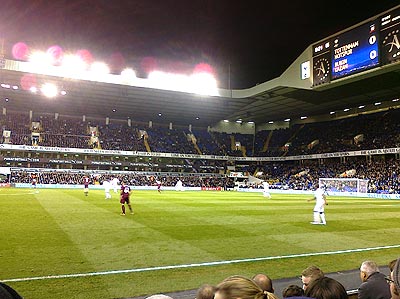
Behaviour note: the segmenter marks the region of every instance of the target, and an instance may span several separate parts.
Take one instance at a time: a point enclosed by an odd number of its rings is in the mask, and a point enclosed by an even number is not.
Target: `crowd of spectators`
[[[373,298],[390,299],[398,299],[400,290],[400,259],[395,259],[388,263],[390,272],[390,276],[385,276],[374,261],[368,260],[363,262],[359,270],[359,275],[354,279],[360,279],[360,284],[358,290],[347,290],[339,277],[327,275],[318,267],[314,265],[310,265],[302,271],[300,276],[302,285],[294,284],[290,284],[282,290],[280,294],[275,290],[273,286],[275,282],[267,275],[263,273],[259,273],[250,278],[239,275],[230,276],[224,279],[215,286],[208,284],[201,285],[196,294],[196,299],[277,299],[281,298],[300,299],[346,299],[350,298],[367,299]],[[166,295],[160,294],[154,295],[146,299],[174,299]]]
[[[31,118],[24,114],[14,113],[0,116],[0,125],[2,129],[11,131],[10,143],[17,144],[32,145],[32,122],[38,122],[40,126],[36,131],[41,134],[37,145],[59,147],[90,148],[96,147],[104,149],[121,150],[148,151],[144,142],[148,143],[150,151],[159,152],[232,156],[270,156],[299,155],[381,148],[398,147],[400,143],[400,124],[398,120],[400,116],[400,109],[371,114],[361,115],[351,118],[298,125],[294,125],[286,129],[267,130],[260,131],[255,134],[221,133],[198,128],[191,131],[185,128],[172,128],[156,125],[150,127],[142,124],[135,124],[114,120],[106,124],[100,120],[84,121],[80,119],[69,117],[58,117],[46,115]],[[92,137],[91,126],[96,128],[95,134],[100,142],[95,144],[90,142]]]
[[[351,170],[353,177],[368,180],[367,189],[369,193],[377,193],[396,194],[400,193],[400,162],[396,159],[372,161],[367,162],[365,159],[355,157],[345,163],[335,160],[324,160],[324,164],[314,160],[309,160],[302,163],[301,164],[295,161],[266,163],[261,165],[253,165],[245,172],[253,171],[256,166],[258,171],[263,174],[257,177],[262,180],[270,182],[270,189],[299,190],[314,190],[318,184],[320,178],[337,178],[350,177],[346,174]],[[155,174],[150,175],[143,172],[106,173],[102,172],[101,175],[95,173],[91,175],[92,179],[92,183],[100,183],[104,180],[110,180],[114,175],[121,181],[125,181],[131,185],[142,186],[150,186],[155,184],[154,178],[156,177],[161,181],[164,186],[174,186],[179,178],[181,179],[186,187],[217,187],[226,188],[226,186],[233,186],[232,181],[236,179],[228,175],[197,173],[174,173],[170,174],[162,173]],[[83,176],[88,174],[84,171],[55,171],[48,170],[38,172],[38,183],[45,184],[80,184]],[[11,183],[29,183],[32,172],[26,171],[15,171],[11,173],[10,180]],[[262,188],[261,183],[250,183],[250,180],[243,180],[239,187],[248,188]]]
[[[134,172],[116,173],[102,173],[78,171],[53,171],[49,170],[43,171],[29,171],[20,170],[16,171],[12,171],[10,177],[10,183],[31,183],[33,175],[34,176],[38,184],[69,184],[73,185],[82,184],[84,176],[90,177],[90,184],[102,184],[105,180],[110,181],[114,178],[116,178],[121,182],[125,182],[130,185],[135,186],[157,186],[156,180],[160,181],[162,185],[171,187],[175,186],[178,180],[182,181],[185,187],[204,187],[208,188],[225,187],[225,183],[232,185],[232,178],[218,175],[205,175],[201,176],[197,175],[190,175],[168,174],[163,173],[155,174],[138,173]]]

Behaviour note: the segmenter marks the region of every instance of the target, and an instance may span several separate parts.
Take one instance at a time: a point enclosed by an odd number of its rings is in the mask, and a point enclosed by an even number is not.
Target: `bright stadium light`
[[[331,111],[330,114],[331,115],[335,114],[336,112],[335,111]]]
[[[302,115],[301,120],[307,119],[307,116],[303,116]]]
[[[288,118],[283,120],[286,122],[288,122],[292,119]]]
[[[203,95],[216,95],[217,93],[217,83],[215,79],[211,74],[205,73],[197,73],[190,76],[190,80],[192,84],[192,92]]]
[[[271,124],[275,123],[272,121],[267,122],[270,124]]]
[[[342,111],[347,112],[351,109],[347,108],[346,108]]]
[[[383,103],[379,102],[374,103],[375,106],[381,105]]]
[[[160,71],[152,71],[148,76],[148,78],[151,83],[151,87],[162,89],[172,90],[177,91],[189,91],[188,88],[190,85],[188,81],[188,76],[187,76],[180,74],[176,74],[168,73]]]
[[[29,62],[39,67],[42,66],[50,66],[52,63],[52,57],[45,52],[41,51],[34,51],[29,57]]]
[[[62,64],[61,66],[66,73],[69,73],[74,75],[74,77],[79,77],[88,67],[88,66],[85,62],[80,56],[71,54],[66,54],[68,55],[64,55],[63,59]]]
[[[362,105],[358,106],[359,109],[361,109],[365,108],[365,105]]]
[[[396,102],[400,100],[397,98],[395,99],[391,100],[394,102]]]
[[[37,87],[33,86],[28,89],[33,93],[37,93],[38,89],[37,91]]]
[[[223,120],[223,122],[228,123],[229,123],[229,120],[225,120],[227,119]]]
[[[41,88],[41,93],[42,91],[43,95],[49,98],[53,98],[53,97],[57,96],[58,92],[57,86],[51,83],[44,83]]]
[[[123,82],[129,84],[133,84],[137,78],[136,73],[134,70],[130,68],[125,68],[121,73],[121,77]]]
[[[110,69],[109,69],[108,65],[102,62],[93,62],[90,67],[90,71],[96,74],[102,74],[100,75],[108,74],[110,73]]]

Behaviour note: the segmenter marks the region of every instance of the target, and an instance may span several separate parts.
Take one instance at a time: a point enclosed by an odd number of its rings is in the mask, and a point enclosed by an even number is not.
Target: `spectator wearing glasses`
[[[391,299],[400,299],[400,258],[392,261],[389,263],[389,267],[391,272],[389,277],[386,277],[387,282],[388,282],[391,294]]]
[[[358,299],[390,299],[391,297],[389,285],[386,283],[384,274],[379,272],[379,269],[376,263],[372,261],[365,261],[361,264],[360,271],[360,278],[362,282],[358,290]]]

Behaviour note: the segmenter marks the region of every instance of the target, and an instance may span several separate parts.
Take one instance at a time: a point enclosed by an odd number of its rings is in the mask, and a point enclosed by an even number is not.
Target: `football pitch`
[[[274,279],[298,276],[305,267],[314,264],[329,272],[358,268],[363,260],[372,259],[382,266],[400,256],[400,201],[359,198],[328,197],[329,204],[325,209],[328,226],[310,224],[314,203],[306,200],[312,196],[272,194],[272,199],[264,199],[261,193],[194,191],[179,192],[171,191],[133,191],[132,202],[135,215],[120,216],[120,207],[118,195],[112,192],[112,200],[105,200],[104,191],[91,189],[88,196],[84,196],[83,190],[57,189],[0,189],[0,279],[14,288],[23,296],[30,299],[62,298],[123,298],[197,288],[204,283],[216,284],[226,277],[237,274],[249,277],[257,273],[266,273]]]

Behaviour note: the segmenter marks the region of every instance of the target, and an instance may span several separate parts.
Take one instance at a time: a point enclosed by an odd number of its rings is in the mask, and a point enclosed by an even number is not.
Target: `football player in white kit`
[[[111,199],[110,188],[111,190],[111,183],[107,180],[106,179],[103,183],[104,188],[105,192],[105,199]]]
[[[323,188],[319,187],[314,192],[314,198],[307,200],[310,201],[315,200],[316,202],[313,211],[313,218],[314,218],[313,222],[310,223],[312,224],[319,224],[326,225],[326,220],[324,210],[325,205],[327,205],[326,196],[325,190]]]
[[[269,183],[267,181],[263,181],[263,196],[268,198],[271,199],[271,195],[269,191]]]
[[[119,191],[119,185],[118,187],[119,181],[120,180],[116,177],[115,177],[111,180],[111,184],[115,194],[116,193]]]

